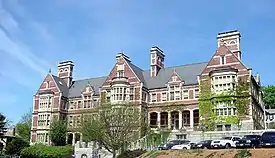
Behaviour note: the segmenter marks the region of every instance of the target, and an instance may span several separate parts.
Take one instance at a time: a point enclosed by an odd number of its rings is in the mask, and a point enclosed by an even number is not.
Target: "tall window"
[[[225,56],[221,56],[221,65],[224,65],[225,63]]]
[[[156,93],[154,93],[150,96],[152,96],[151,99],[152,102],[156,102],[157,97],[156,99]]]
[[[41,95],[39,99],[39,109],[44,109],[51,108],[53,97],[54,96],[48,95]]]
[[[163,101],[167,101],[167,94],[168,93],[164,92],[161,94],[162,100]]]
[[[176,86],[170,86],[170,100],[181,100],[180,86],[178,85]]]
[[[130,92],[129,96],[130,100],[134,100],[134,88],[132,87],[130,88]],[[146,95],[146,94],[145,93],[145,95]],[[145,97],[144,96],[144,98],[145,98]]]
[[[184,99],[188,99],[189,97],[189,95],[188,90],[183,90],[183,97]]]
[[[92,103],[92,98],[90,94],[88,95],[84,95],[84,99],[83,106],[85,108],[91,108],[93,106]]]
[[[199,98],[199,89],[195,89],[195,98]]]

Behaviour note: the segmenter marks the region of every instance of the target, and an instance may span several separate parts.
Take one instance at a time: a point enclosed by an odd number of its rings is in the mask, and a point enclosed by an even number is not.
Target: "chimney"
[[[64,80],[68,87],[70,87],[72,85],[73,75],[72,77],[73,73],[73,68],[74,66],[72,61],[63,61],[65,62],[60,62],[58,65],[58,77]]]
[[[131,62],[130,58],[122,52],[121,52],[117,54],[116,56],[116,60],[117,62],[120,58],[124,58],[126,61]]]
[[[153,47],[152,47],[150,51],[151,55],[151,59],[150,66],[151,64],[150,73],[151,77],[157,76],[157,75],[160,70],[160,69],[164,68],[164,63],[165,55],[164,53],[159,47],[155,46]]]
[[[217,38],[218,46],[219,48],[222,44],[223,45],[227,46],[229,50],[237,56],[239,60],[241,60],[241,56],[240,41],[241,35],[239,31],[237,30],[234,30],[230,31],[218,33]]]

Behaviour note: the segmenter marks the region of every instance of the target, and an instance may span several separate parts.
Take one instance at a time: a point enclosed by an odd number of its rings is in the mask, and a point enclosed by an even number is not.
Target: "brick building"
[[[197,129],[200,120],[198,103],[199,93],[199,82],[209,75],[212,80],[212,90],[216,93],[224,91],[233,88],[233,81],[239,78],[244,78],[251,82],[250,91],[250,97],[249,114],[246,118],[242,120],[242,129],[262,129],[264,125],[264,116],[262,100],[262,94],[260,91],[260,80],[259,75],[255,76],[252,75],[252,69],[245,66],[241,59],[242,55],[240,47],[240,33],[237,31],[230,31],[217,34],[217,43],[218,47],[214,54],[208,53],[212,56],[208,62],[196,63],[170,67],[164,67],[165,56],[164,52],[158,47],[152,47],[150,51],[150,70],[143,70],[132,63],[129,57],[122,53],[117,54],[116,58],[116,62],[110,73],[106,77],[91,78],[80,80],[73,80],[73,61],[68,61],[59,63],[57,76],[49,73],[45,78],[37,92],[34,96],[32,129],[31,136],[31,142],[38,142],[49,143],[48,135],[50,120],[54,117],[61,119],[68,118],[68,142],[71,143],[81,139],[81,134],[76,133],[71,129],[79,124],[81,115],[91,115],[95,113],[94,107],[100,106],[100,96],[106,96],[106,100],[111,102],[124,101],[131,101],[139,104],[142,110],[147,114],[148,122],[152,128],[170,128],[176,130],[183,129],[186,131],[192,131]],[[232,107],[221,106],[217,109],[217,115],[225,116],[236,115],[236,108]],[[217,125],[217,130],[235,130],[234,125],[228,124]]]

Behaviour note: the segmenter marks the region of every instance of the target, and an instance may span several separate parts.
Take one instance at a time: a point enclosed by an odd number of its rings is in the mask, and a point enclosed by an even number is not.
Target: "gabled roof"
[[[197,63],[184,65],[171,67],[161,69],[155,77],[150,77],[150,71],[148,70],[143,72],[144,77],[147,84],[147,88],[151,89],[156,88],[162,88],[167,86],[165,85],[172,75],[174,71],[176,71],[180,78],[185,81],[185,85],[191,85],[198,84],[197,77],[203,71],[207,64],[207,62],[202,62],[204,63]]]
[[[67,86],[67,85],[64,80],[54,75],[52,75],[53,78],[60,91],[63,93],[63,96],[68,96],[69,90]]]
[[[198,84],[197,78],[198,74],[199,76],[203,70],[206,66],[208,62],[190,64],[184,65],[165,68],[161,69],[158,74],[157,76],[153,77],[150,76],[150,70],[145,70],[145,71],[130,62],[128,62],[129,65],[134,72],[140,80],[140,81],[144,83],[144,86],[148,88],[149,89],[166,87],[166,84],[172,75],[174,71],[176,71],[180,78],[185,81],[185,85],[191,85]],[[105,81],[107,79],[107,75],[103,77],[93,78],[73,81],[72,85],[69,89],[68,97],[71,98],[80,97],[82,92],[85,87],[89,84],[93,87],[96,95],[100,94],[99,93],[99,89]]]
[[[73,81],[73,82],[69,90],[69,94],[68,97],[71,98],[80,97],[83,90],[88,84],[88,83],[93,87],[94,87],[95,94],[98,95],[99,93],[99,89],[102,85],[106,79],[108,77],[99,77],[97,78],[92,78],[88,79],[80,80]]]

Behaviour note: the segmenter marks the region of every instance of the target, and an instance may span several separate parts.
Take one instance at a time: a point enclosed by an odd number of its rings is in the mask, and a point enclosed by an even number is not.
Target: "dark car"
[[[260,144],[262,148],[263,147],[274,147],[275,145],[275,132],[267,131],[269,132],[264,132],[262,135]]]
[[[205,141],[200,141],[200,142],[196,144],[196,148],[201,149],[210,149],[211,148],[211,144],[212,140],[203,140]]]
[[[165,145],[161,146],[158,147],[159,150],[167,150],[171,149],[174,145],[178,145],[183,144],[190,142],[189,140],[170,140],[172,141],[168,141]]]
[[[236,148],[241,148],[250,147],[255,148],[253,147],[258,147],[260,146],[261,136],[259,135],[245,135],[242,139],[238,140],[235,144],[236,144]]]

